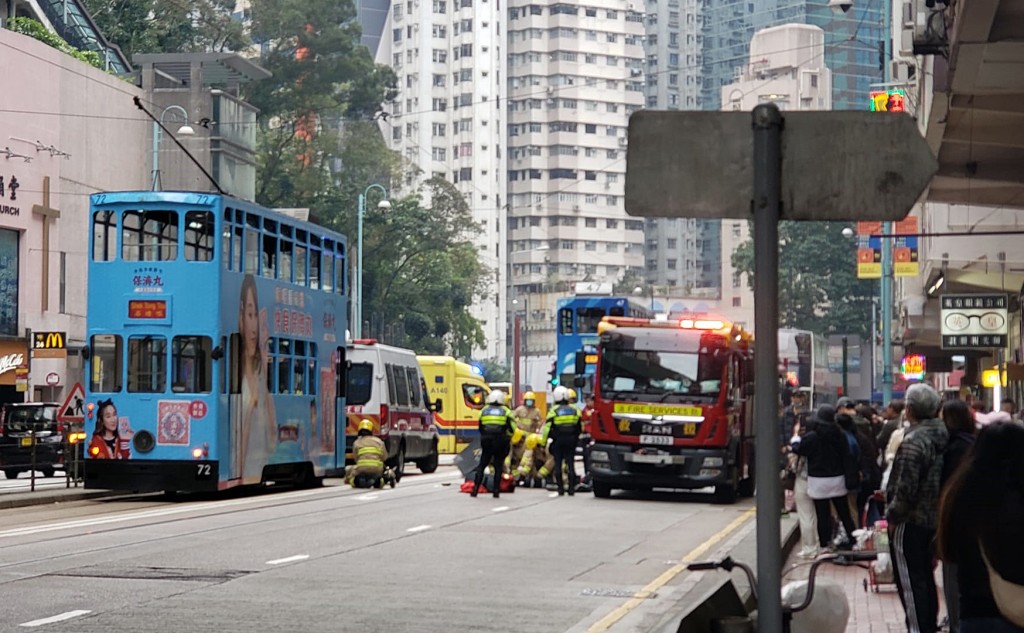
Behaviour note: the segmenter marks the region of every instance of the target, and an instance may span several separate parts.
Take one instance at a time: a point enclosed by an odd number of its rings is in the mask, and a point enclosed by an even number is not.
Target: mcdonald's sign
[[[34,336],[33,349],[66,349],[66,332],[50,331],[52,332],[34,332],[33,335]]]
[[[65,358],[67,353],[66,350],[66,333],[58,331],[40,331],[33,332],[32,349],[32,358]]]

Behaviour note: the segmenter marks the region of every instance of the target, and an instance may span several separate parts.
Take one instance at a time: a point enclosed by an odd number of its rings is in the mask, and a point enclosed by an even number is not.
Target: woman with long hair
[[[1024,426],[1016,423],[995,423],[981,430],[958,468],[947,483],[941,498],[936,542],[940,560],[955,564],[959,590],[958,603],[961,633],[1024,633],[1024,628],[1009,621],[1003,612],[1014,606],[998,599],[993,591],[993,582],[998,583],[1002,592],[1009,585],[1024,593],[1024,541],[1019,537],[1024,531],[1024,443]],[[1017,605],[1024,606],[1017,593]]]
[[[122,438],[119,428],[119,421],[117,409],[111,399],[107,399],[98,403],[96,425],[90,443],[88,451],[91,457],[97,459],[130,459],[130,438]]]
[[[243,483],[260,483],[263,469],[271,453],[275,437],[275,410],[266,382],[267,362],[264,350],[265,332],[265,314],[260,311],[256,285],[253,275],[246,275],[241,285],[239,315],[239,332],[241,340],[241,371],[242,417],[240,455]]]

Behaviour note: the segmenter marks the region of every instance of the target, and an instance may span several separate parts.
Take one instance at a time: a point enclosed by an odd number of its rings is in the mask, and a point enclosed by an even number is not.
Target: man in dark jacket
[[[911,633],[933,633],[937,632],[938,596],[933,574],[934,540],[937,523],[944,450],[948,441],[948,432],[943,422],[936,418],[941,398],[931,386],[919,383],[909,387],[906,393],[906,417],[910,424],[895,456],[886,492],[888,506],[886,512],[896,584],[905,610],[908,629]]]

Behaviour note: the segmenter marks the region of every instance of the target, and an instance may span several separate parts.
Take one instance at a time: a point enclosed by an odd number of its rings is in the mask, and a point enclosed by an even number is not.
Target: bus
[[[342,235],[229,196],[193,192],[127,191],[91,195],[85,392],[87,445],[84,475],[86,488],[146,491],[212,491],[271,482],[316,485],[324,478],[344,472],[345,446],[347,239]]]
[[[553,369],[555,373],[556,383],[571,387],[574,385],[576,352],[585,351],[586,361],[585,384],[580,395],[593,393],[592,381],[597,361],[598,327],[605,316],[649,319],[654,317],[654,311],[628,297],[618,296],[594,296],[578,295],[558,300],[557,307],[556,358]]]
[[[806,330],[792,329],[779,329],[778,335],[779,371],[791,388],[805,392],[808,396],[808,404],[813,410],[822,404],[833,404],[836,400],[836,394],[830,372],[828,356],[829,346],[826,338]]]

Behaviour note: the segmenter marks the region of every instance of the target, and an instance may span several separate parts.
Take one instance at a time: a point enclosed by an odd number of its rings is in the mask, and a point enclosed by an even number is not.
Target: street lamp
[[[892,263],[893,253],[892,237],[886,237],[892,233],[892,223],[887,221],[881,224],[881,232],[884,237],[880,237],[881,255],[881,272],[879,296],[880,307],[882,360],[882,374],[881,381],[883,406],[891,401],[894,378],[892,368],[892,342],[891,337],[892,315],[892,288],[894,271]],[[855,232],[849,227],[845,227],[842,231],[842,235],[847,238],[852,238]],[[872,325],[872,349],[874,349],[875,330]],[[872,382],[874,385],[874,367],[872,367]],[[872,304],[872,322],[874,319],[874,308]],[[874,355],[871,362],[874,363]]]
[[[152,177],[152,190],[157,192],[161,187],[159,164],[159,145],[162,135],[162,127],[164,122],[164,118],[168,112],[174,111],[180,114],[184,122],[178,129],[176,134],[180,136],[194,136],[195,132],[193,128],[189,123],[189,119],[187,111],[181,106],[177,105],[171,105],[163,109],[163,110],[158,118],[154,120],[152,127],[152,164],[153,168]]]
[[[513,394],[517,393],[521,384],[525,382],[524,378],[527,376],[529,366],[528,355],[529,357],[528,337],[529,321],[530,317],[528,296],[512,299],[515,334],[513,338],[515,346],[514,353],[515,374],[513,388]],[[524,315],[521,329],[520,326],[518,306],[522,303]],[[520,350],[522,354],[522,368],[519,363]],[[521,332],[521,342],[519,338]]]
[[[650,308],[653,312],[655,310],[654,287],[650,285]],[[638,296],[642,296],[644,291],[642,286],[636,286],[633,290],[633,295]]]
[[[357,228],[357,255],[356,278],[353,306],[353,338],[358,339],[362,337],[363,280],[363,221],[367,195],[374,188],[379,189],[384,198],[376,204],[378,209],[386,210],[391,208],[391,203],[387,198],[388,192],[382,185],[374,183],[368,186],[358,197]]]

